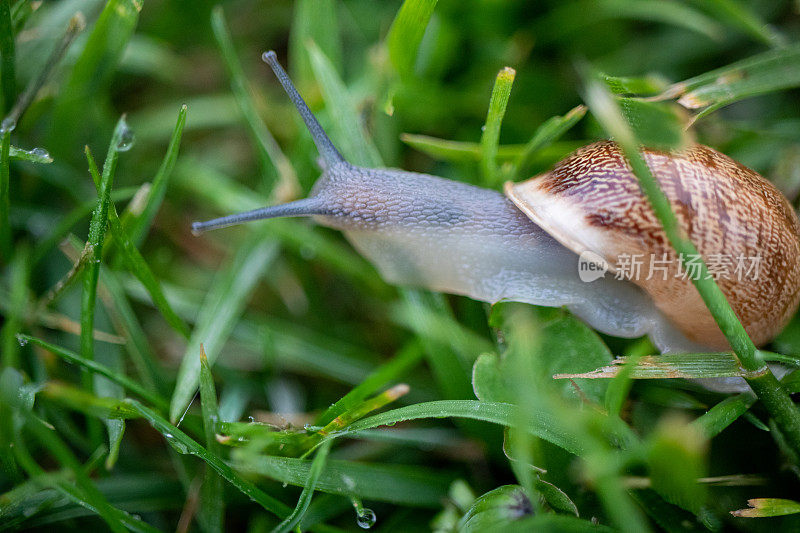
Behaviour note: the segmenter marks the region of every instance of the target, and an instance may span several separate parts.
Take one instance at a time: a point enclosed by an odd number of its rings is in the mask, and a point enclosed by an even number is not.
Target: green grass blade
[[[407,309],[408,326],[416,335],[424,350],[428,363],[431,367],[442,396],[448,399],[465,399],[474,397],[471,385],[471,369],[473,361],[479,354],[482,344],[477,344],[464,351],[456,343],[442,342],[447,335],[429,324],[426,319],[430,316],[443,316],[445,322],[454,321],[451,310],[442,295],[414,289],[404,289],[401,294]],[[451,330],[455,337],[461,332]]]
[[[536,153],[560,138],[578,122],[582,119],[586,112],[586,106],[580,105],[572,109],[563,116],[554,116],[547,120],[539,126],[514,163],[514,167],[510,174],[511,178],[518,178],[529,164],[532,157]]]
[[[422,358],[422,351],[418,343],[410,343],[403,348],[393,359],[382,365],[365,378],[353,389],[330,407],[315,420],[315,425],[325,425],[341,414],[367,399],[366,398],[391,381],[399,379],[413,368]]]
[[[687,353],[685,354],[672,354],[656,356],[641,356],[631,370],[630,377],[634,379],[712,378],[721,377],[744,377],[747,373],[743,371],[738,360],[733,353]],[[623,370],[628,360],[625,356],[612,360],[612,365],[602,367],[589,372],[572,374],[564,373],[552,376],[556,379],[605,379],[617,377]]]
[[[708,72],[673,85],[665,92],[664,96],[679,96],[678,102],[688,109],[717,108],[750,97],[790,88],[800,86],[800,45],[795,44],[781,49],[771,50]]]
[[[28,307],[28,292],[30,277],[30,252],[28,246],[20,246],[17,251],[9,267],[9,283],[11,291],[9,298],[9,309],[4,318],[4,323],[0,329],[0,345],[2,353],[0,357],[0,363],[4,367],[10,367],[15,368],[19,367],[20,361],[19,353],[20,347],[15,335],[19,332],[25,320],[25,312]]]
[[[332,460],[327,462],[318,479],[316,487],[319,491],[338,494],[348,497],[354,496],[372,500],[389,502],[417,507],[438,507],[440,499],[446,495],[447,488],[454,478],[451,474],[433,471],[419,467],[379,464],[368,464]],[[243,471],[268,477],[277,481],[297,486],[303,486],[309,478],[313,461],[293,458],[270,456],[250,456],[243,450],[237,450],[233,455],[235,467]]]
[[[157,359],[141,325],[128,299],[117,273],[101,266],[101,273],[102,283],[109,294],[111,301],[105,303],[116,329],[129,340],[124,344],[136,369],[143,386],[154,393],[163,393],[167,388],[163,369]]]
[[[368,137],[363,126],[359,120],[359,116],[355,104],[344,83],[330,61],[315,43],[309,42],[307,46],[315,76],[321,88],[326,105],[326,110],[332,118],[333,126],[330,134],[335,144],[342,153],[347,161],[353,164],[371,168],[383,166],[382,159],[376,147]]]
[[[115,207],[109,198],[107,211],[109,224],[112,236],[118,244],[127,267],[137,278],[148,291],[156,307],[170,326],[185,338],[190,338],[190,329],[174,311],[164,295],[159,282],[146,262],[123,228]],[[89,149],[86,146],[86,154],[89,165],[90,172],[98,188],[102,185],[96,165]]]
[[[300,522],[304,517],[310,503],[318,481],[322,472],[325,467],[329,451],[333,440],[330,439],[323,442],[317,450],[316,454],[309,470],[309,474],[295,508],[289,516],[277,526],[273,529],[273,533],[286,533],[297,527]]]
[[[39,149],[25,150],[11,145],[9,155],[11,160],[15,160],[43,164],[48,164],[53,162],[52,157],[46,151]]]
[[[309,40],[314,41],[331,61],[335,68],[340,69],[342,65],[342,49],[337,12],[338,3],[333,0],[299,0],[295,3],[293,16],[292,31],[289,36],[289,67],[295,84],[303,93],[303,89],[314,83],[314,77],[306,46]]]
[[[786,38],[773,27],[753,12],[750,7],[734,0],[698,0],[698,4],[714,15],[716,19],[730,27],[738,29],[743,33],[769,46],[776,47],[786,46]]]
[[[21,343],[27,344],[29,342],[39,346],[49,351],[70,363],[77,364],[91,372],[101,375],[116,383],[147,401],[158,407],[159,409],[166,410],[166,402],[123,374],[116,372],[101,364],[91,360],[87,359],[76,353],[28,335],[20,334],[17,337]]]
[[[197,323],[190,339],[178,373],[177,384],[173,394],[169,411],[171,420],[178,420],[188,407],[197,389],[200,371],[199,354],[201,342],[205,347],[209,363],[213,364],[245,307],[251,292],[277,253],[277,247],[273,240],[252,233],[240,247],[230,265],[216,276],[212,287],[199,313]]]
[[[747,412],[750,407],[755,402],[755,398],[748,394],[739,394],[741,395],[731,396],[716,404],[704,414],[693,421],[692,424],[703,432],[706,437],[710,439],[722,432],[727,427]]]
[[[244,479],[233,471],[230,466],[218,456],[209,452],[183,432],[154,411],[134,400],[125,400],[150,423],[152,427],[164,436],[170,446],[181,454],[190,454],[198,457],[246,496],[256,502],[268,511],[282,519],[290,513],[290,508],[281,502],[273,498],[262,491],[252,483]]]
[[[10,262],[12,254],[12,236],[10,222],[10,139],[12,128],[6,127],[0,127],[0,135],[2,135],[2,140],[0,146],[0,257],[5,262]]]
[[[70,146],[70,140],[86,138],[82,134],[90,132],[92,127],[97,125],[93,113],[87,112],[86,104],[95,100],[95,95],[107,84],[117,65],[136,27],[142,6],[142,0],[109,0],[105,5],[87,40],[79,58],[73,67],[68,80],[61,90],[51,123],[50,146],[60,152]],[[61,135],[65,131],[71,131],[73,135],[67,136]]]
[[[482,130],[481,143],[482,154],[481,167],[485,184],[492,186],[496,185],[500,182],[502,177],[497,166],[497,154],[501,127],[510,95],[516,71],[509,67],[504,67],[497,75],[491,94],[486,120]]]
[[[12,107],[16,99],[16,57],[14,27],[12,22],[10,4],[12,0],[3,0],[0,4],[0,56],[2,56],[2,60],[0,64],[0,77],[2,81],[2,92],[5,112],[8,112]]]
[[[94,340],[93,336],[97,288],[110,201],[110,195],[118,157],[120,143],[130,134],[124,116],[118,121],[112,136],[98,189],[98,200],[90,224],[86,248],[89,258],[86,263],[83,274],[83,285],[80,321],[81,325],[80,344],[81,356],[87,360],[93,360],[95,356],[94,351]],[[98,432],[92,418],[87,421],[90,436],[96,441],[98,437]],[[84,373],[84,386],[90,392],[94,391],[92,380],[88,373]]]
[[[17,410],[24,420],[26,429],[34,435],[37,439],[61,464],[70,469],[75,477],[78,490],[71,491],[71,495],[78,501],[94,510],[108,525],[112,531],[121,533],[127,530],[121,518],[125,513],[112,507],[85,473],[82,466],[72,452],[59,436],[28,410],[22,408]],[[33,477],[43,472],[29,455],[20,435],[16,442],[15,450],[18,460]]]
[[[46,383],[38,394],[43,399],[74,411],[98,418],[109,419],[122,419],[139,418],[140,414],[123,401],[114,398],[100,397],[89,393],[82,389],[58,382],[51,381]]]
[[[198,520],[204,532],[208,533],[224,531],[224,520],[225,504],[223,478],[218,475],[211,467],[207,466],[200,492],[200,507],[198,511]],[[216,425],[219,420],[217,397],[212,373],[202,346],[199,353],[200,361],[200,376],[199,381],[202,415],[206,447],[209,453],[219,456],[222,448],[216,439]]]
[[[391,62],[401,77],[406,78],[413,76],[418,50],[426,29],[438,0],[404,0],[404,1],[395,18],[386,39]]]
[[[748,500],[748,508],[730,511],[733,516],[745,518],[756,518],[781,516],[800,513],[800,502],[786,499],[774,498],[754,498]]]
[[[440,400],[416,404],[389,411],[360,420],[350,425],[345,431],[352,432],[405,421],[430,418],[464,418],[478,420],[510,427],[519,425],[520,420],[525,419],[523,429],[572,453],[579,455],[583,452],[583,444],[571,435],[557,432],[561,425],[548,414],[543,412],[528,413],[521,417],[518,408],[511,404],[496,402],[483,402],[471,400]]]
[[[39,91],[60,62],[67,50],[76,38],[85,28],[85,20],[82,12],[77,12],[70,20],[61,41],[57,43],[41,70],[36,76],[31,79],[23,92],[17,100],[8,115],[11,120],[17,123],[33,101]]]
[[[178,118],[168,144],[167,151],[149,189],[148,195],[143,210],[130,226],[129,232],[131,241],[136,245],[140,245],[148,231],[163,201],[179,152],[183,132],[186,122],[188,108],[184,104],[179,111]]]
[[[231,87],[239,107],[262,158],[270,161],[277,171],[279,180],[274,190],[279,193],[284,200],[294,197],[299,191],[299,186],[294,168],[277,143],[259,116],[243,70],[235,51],[221,5],[214,7],[211,17],[211,25],[216,41],[226,65],[231,81]]]
[[[86,218],[90,214],[96,206],[96,200],[88,200],[73,208],[68,214],[62,216],[47,234],[38,241],[34,247],[32,263],[35,265],[39,264],[45,256],[59,244],[70,231],[74,227]],[[112,201],[118,202],[127,200],[134,196],[139,188],[120,188],[112,191],[111,196]]]
[[[401,141],[418,150],[436,159],[458,163],[465,162],[479,162],[482,157],[482,149],[480,143],[448,140],[422,135],[403,133],[400,137]],[[498,147],[497,160],[501,162],[511,160],[520,156],[524,149],[524,145],[505,145]]]

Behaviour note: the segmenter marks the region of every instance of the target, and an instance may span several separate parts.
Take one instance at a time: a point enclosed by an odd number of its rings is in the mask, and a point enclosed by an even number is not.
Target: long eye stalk
[[[324,214],[325,209],[322,201],[317,198],[311,197],[280,205],[269,206],[241,213],[223,217],[203,222],[196,222],[192,224],[192,231],[196,236],[206,231],[239,224],[250,221],[273,218],[284,217],[311,216],[311,215]]]
[[[320,154],[329,166],[338,163],[344,162],[344,159],[338,151],[300,95],[291,80],[278,61],[274,51],[269,51],[262,54],[262,59],[270,66],[289,97],[294,104],[304,121],[307,127],[310,132]]]

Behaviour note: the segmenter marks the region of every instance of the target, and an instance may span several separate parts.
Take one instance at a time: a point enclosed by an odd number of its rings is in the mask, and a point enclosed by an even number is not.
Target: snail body
[[[492,303],[505,299],[547,306],[565,306],[597,330],[615,336],[631,338],[646,335],[664,352],[695,351],[725,347],[724,340],[689,279],[628,281],[607,275],[586,283],[578,277],[579,253],[592,252],[607,262],[612,272],[619,269],[614,257],[635,253],[674,254],[617,146],[608,140],[585,147],[555,166],[552,171],[519,184],[507,184],[505,194],[434,176],[393,169],[371,169],[354,166],[343,159],[293,86],[272,51],[264,55],[309,128],[323,161],[323,172],[308,198],[192,225],[195,232],[261,219],[286,216],[311,216],[321,224],[341,230],[352,244],[378,268],[385,281],[467,296]],[[680,221],[704,257],[723,251],[768,253],[764,277],[756,289],[720,283],[755,342],[765,342],[777,333],[796,309],[800,295],[800,223],[785,198],[761,176],[709,148],[697,146],[680,155],[645,151],[648,163],[673,204]],[[742,191],[746,193],[734,210],[724,211],[725,203],[739,202]],[[708,209],[697,202],[715,202]]]

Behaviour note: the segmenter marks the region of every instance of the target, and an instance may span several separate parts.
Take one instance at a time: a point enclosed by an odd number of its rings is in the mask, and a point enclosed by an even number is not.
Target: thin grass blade
[[[309,471],[309,475],[304,485],[296,507],[288,517],[273,529],[273,533],[286,533],[297,527],[303,518],[311,502],[318,481],[322,472],[325,467],[329,451],[333,440],[330,439],[323,442],[317,450]]]
[[[198,512],[198,520],[204,532],[208,533],[224,531],[224,523],[225,503],[223,478],[207,465],[200,491],[200,506]],[[201,406],[206,448],[210,454],[221,455],[222,448],[216,438],[216,426],[219,420],[219,412],[216,391],[211,370],[202,345],[199,353],[200,361],[200,390]]]
[[[201,343],[205,346],[209,364],[213,364],[241,315],[253,289],[277,254],[278,248],[273,240],[257,234],[251,234],[239,248],[229,266],[218,273],[199,313],[195,328],[191,336],[178,373],[177,384],[173,394],[169,411],[171,420],[178,420],[188,407],[197,389],[200,371],[199,352]]]
[[[254,141],[263,159],[271,162],[278,174],[278,181],[273,190],[281,201],[285,201],[295,198],[299,191],[299,186],[296,173],[291,163],[283,153],[276,141],[259,116],[243,70],[236,54],[228,27],[224,17],[222,6],[218,6],[212,11],[211,24],[216,41],[226,65],[231,82],[231,87],[240,110],[248,126]]]
[[[418,50],[426,29],[435,9],[438,0],[405,0],[397,13],[386,39],[390,59],[393,65],[402,78],[407,78],[413,76]]]
[[[504,67],[497,75],[491,94],[486,120],[482,130],[482,134],[480,143],[482,152],[481,165],[484,181],[489,186],[497,185],[502,177],[497,166],[497,155],[501,126],[506,110],[516,72],[513,68]]]

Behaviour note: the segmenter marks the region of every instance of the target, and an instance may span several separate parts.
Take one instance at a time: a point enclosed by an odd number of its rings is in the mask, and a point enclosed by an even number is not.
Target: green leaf
[[[169,181],[177,159],[183,132],[186,122],[188,107],[184,104],[180,109],[177,120],[166,153],[149,189],[143,209],[130,226],[129,232],[131,241],[135,245],[140,245],[149,229],[164,199]]]
[[[394,358],[380,366],[343,397],[332,405],[315,420],[315,425],[325,425],[341,414],[353,408],[379,389],[392,381],[399,379],[417,365],[422,357],[422,351],[417,343],[412,343],[405,346]]]
[[[522,487],[515,485],[504,485],[482,495],[475,501],[460,520],[457,527],[459,532],[464,533],[482,532],[483,531],[504,529],[511,523],[522,519],[533,514],[533,508]]]
[[[3,117],[11,109],[15,102],[16,98],[16,57],[14,29],[11,16],[10,1],[2,1],[0,4],[0,55],[3,59],[0,63],[0,77],[2,80],[2,89],[4,108]]]
[[[732,515],[738,517],[753,518],[781,516],[800,513],[800,503],[792,500],[776,498],[755,498],[747,500],[750,508],[731,511]]]
[[[480,143],[482,152],[481,165],[484,181],[488,185],[497,185],[502,177],[497,166],[497,155],[501,126],[506,110],[516,72],[513,68],[504,67],[497,75],[491,94],[486,120],[482,130],[482,134]]]
[[[234,472],[231,467],[218,456],[208,451],[175,426],[171,424],[157,413],[135,400],[126,400],[126,402],[149,422],[151,426],[162,434],[170,446],[180,454],[190,454],[198,457],[246,496],[259,504],[265,509],[279,517],[283,518],[289,514],[290,510],[286,505],[263,492],[252,483],[244,479]]]
[[[57,382],[47,382],[39,393],[42,398],[70,409],[96,418],[117,419],[139,418],[139,414],[123,401],[113,398],[96,396],[81,389]]]
[[[672,86],[663,93],[664,98],[679,96],[678,103],[689,109],[704,109],[701,115],[706,114],[725,105],[747,98],[793,87],[800,85],[800,45],[795,44],[784,48],[768,51],[686,80]]]
[[[695,0],[699,5],[712,13],[717,20],[732,28],[736,28],[743,33],[772,47],[786,46],[786,38],[764,20],[751,10],[750,6],[735,0]]]
[[[673,103],[661,102],[655,102],[623,97],[618,99],[618,103],[623,115],[633,131],[640,144],[651,148],[663,150],[677,150],[683,148],[689,141],[686,131],[687,126],[678,109]]]
[[[430,136],[404,133],[399,136],[401,141],[418,150],[429,155],[435,159],[457,163],[474,162],[482,161],[482,147],[480,143],[449,140],[436,138]],[[525,145],[503,145],[498,147],[496,157],[498,162],[507,162],[519,157],[525,149]]]
[[[0,146],[0,257],[6,262],[10,262],[12,254],[12,237],[9,214],[10,214],[10,144],[11,128],[0,128],[0,134],[2,138]]]
[[[178,420],[188,407],[197,389],[200,371],[199,349],[202,343],[205,347],[209,364],[213,364],[223,347],[241,314],[255,286],[277,253],[277,247],[271,238],[253,233],[241,245],[233,259],[227,267],[219,271],[199,313],[197,322],[182,360],[169,411],[171,420]]]
[[[317,479],[316,489],[323,492],[338,494],[348,497],[354,496],[370,500],[383,501],[417,507],[438,507],[440,499],[447,495],[447,489],[453,478],[451,474],[427,470],[418,466],[355,463],[346,461],[329,460]],[[245,450],[236,450],[233,456],[237,469],[271,478],[281,482],[299,486],[303,486],[309,478],[313,461],[293,458],[270,456],[249,456]]]
[[[198,520],[204,532],[209,533],[224,531],[225,501],[223,479],[207,464],[200,492],[200,506],[198,512]],[[212,373],[202,346],[199,352],[200,364],[200,370],[199,383],[203,424],[206,446],[209,453],[220,456],[222,448],[216,439],[216,426],[219,420],[219,413],[215,388]]]
[[[86,109],[87,102],[94,102],[96,96],[108,82],[121,58],[125,48],[134,32],[142,6],[142,0],[109,0],[105,5],[86,42],[80,56],[70,72],[69,79],[60,91],[50,130],[51,145],[64,149],[77,139],[81,139],[97,125],[96,117]],[[65,131],[73,132],[70,136],[62,135]]]
[[[427,26],[436,6],[437,0],[404,0],[404,1],[393,22],[387,37],[387,43],[390,60],[402,78],[413,76],[418,50]]]
[[[48,164],[53,162],[53,159],[46,150],[36,148],[29,150],[25,150],[11,145],[10,150],[10,159],[43,164]]]
[[[131,134],[123,115],[118,121],[112,137],[97,188],[98,200],[90,222],[89,231],[85,249],[87,257],[83,274],[83,285],[80,320],[81,327],[80,338],[80,355],[89,362],[95,358],[93,338],[97,288],[109,209],[111,203],[110,195],[119,153],[125,142],[130,142]],[[99,436],[93,418],[88,418],[89,435],[96,441]],[[83,374],[83,386],[90,392],[96,390],[88,373]]]
[[[501,302],[492,308],[491,324],[502,331],[512,344],[515,338],[520,358],[531,363],[525,366],[530,375],[518,376],[519,368],[501,363],[501,370],[506,380],[506,387],[510,387],[509,379],[518,379],[524,387],[533,390],[557,390],[563,398],[576,399],[576,392],[572,383],[553,381],[549,377],[569,369],[592,369],[594,365],[612,362],[612,354],[598,335],[581,321],[563,311],[557,309],[533,307],[511,302]],[[595,403],[602,404],[607,384],[580,383],[581,395]],[[535,340],[531,343],[525,338],[526,330],[535,330]]]
[[[561,425],[550,414],[541,412],[522,413],[518,407],[507,403],[466,400],[440,400],[416,404],[389,411],[360,420],[350,425],[344,432],[348,433],[375,427],[394,424],[405,421],[430,418],[467,418],[512,427],[518,426],[534,435],[550,442],[576,455],[581,455],[584,446],[574,436],[560,431]]]
[[[315,42],[338,71],[342,65],[342,48],[340,36],[340,28],[337,15],[337,3],[333,0],[298,0],[294,5],[294,13],[291,32],[289,36],[289,65],[295,85],[301,89],[314,83],[314,76],[306,44],[309,40]]]
[[[328,454],[333,441],[331,439],[323,442],[317,450],[316,454],[310,468],[309,474],[295,508],[292,513],[273,530],[274,533],[285,533],[297,527],[305,515],[318,482],[326,463]]]
[[[160,284],[142,255],[136,247],[123,227],[113,202],[109,198],[107,207],[108,221],[112,236],[119,245],[123,259],[129,271],[136,276],[149,293],[156,307],[170,326],[184,337],[189,338],[190,332],[187,326],[173,310],[163,293]],[[90,171],[100,194],[100,189],[102,182],[97,170],[94,160],[88,147],[85,148]],[[95,253],[99,255],[100,251],[95,248]]]
[[[705,485],[698,483],[698,479],[707,475],[707,442],[705,436],[697,427],[675,418],[664,418],[648,441],[648,461],[652,488],[670,502],[694,513],[698,514],[705,503],[707,496],[707,490]],[[674,466],[680,464],[680,469]]]
[[[741,416],[745,414],[755,401],[755,398],[749,394],[739,394],[741,395],[731,396],[716,404],[707,412],[693,421],[692,425],[698,429],[709,439],[717,435]]]
[[[684,354],[675,354],[644,356],[639,358],[630,375],[634,379],[710,378],[723,377],[741,377],[748,376],[733,353],[686,353]],[[612,360],[612,365],[599,368],[590,372],[569,374],[565,373],[553,375],[557,379],[573,379],[582,378],[595,379],[614,378],[621,372],[628,359],[626,356]]]
[[[586,106],[580,105],[572,109],[563,116],[554,116],[542,123],[537,129],[532,137],[525,146],[523,150],[514,163],[514,167],[510,174],[511,178],[519,177],[529,164],[532,156],[559,138],[583,118],[586,112]]]
[[[326,105],[326,109],[332,119],[333,127],[330,133],[335,145],[339,148],[347,161],[356,165],[372,168],[383,166],[381,156],[372,142],[368,137],[360,120],[355,104],[344,83],[329,60],[316,44],[308,41],[307,46],[315,76],[321,88]]]
[[[4,322],[0,330],[0,364],[5,367],[18,367],[20,363],[20,347],[15,334],[20,331],[25,321],[25,313],[28,308],[28,292],[30,277],[30,250],[28,246],[19,246],[8,268],[8,282],[10,286],[11,292],[8,298],[8,309],[4,311]]]
[[[213,9],[211,17],[211,24],[214,35],[226,65],[231,82],[231,87],[242,115],[247,124],[254,142],[263,160],[269,160],[277,172],[279,180],[275,189],[279,196],[285,198],[292,198],[297,194],[299,187],[295,170],[259,116],[243,70],[236,54],[231,37],[224,16],[222,6],[218,5]]]
[[[166,408],[166,402],[157,396],[123,374],[114,371],[103,365],[92,360],[87,359],[78,354],[71,351],[27,335],[20,334],[16,336],[22,344],[32,343],[41,347],[49,351],[70,363],[77,364],[93,373],[101,375],[118,384],[133,393],[162,409]]]

